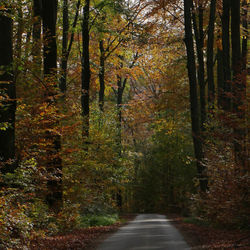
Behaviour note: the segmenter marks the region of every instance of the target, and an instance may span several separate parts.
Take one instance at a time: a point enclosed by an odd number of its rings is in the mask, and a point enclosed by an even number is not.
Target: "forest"
[[[0,0],[0,249],[31,249],[32,240],[91,226],[102,226],[114,224],[122,213],[178,213],[214,227],[232,228],[242,230],[249,230],[250,220],[249,134],[248,35],[248,0],[7,0]]]

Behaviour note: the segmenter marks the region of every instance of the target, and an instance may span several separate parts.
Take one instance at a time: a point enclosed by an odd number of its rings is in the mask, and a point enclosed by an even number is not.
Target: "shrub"
[[[82,216],[80,220],[81,226],[85,227],[100,226],[106,226],[111,225],[117,222],[118,220],[119,219],[117,214],[112,214],[114,215],[86,215]]]

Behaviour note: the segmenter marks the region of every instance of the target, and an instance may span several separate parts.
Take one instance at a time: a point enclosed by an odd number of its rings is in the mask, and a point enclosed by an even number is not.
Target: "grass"
[[[80,222],[81,227],[85,227],[102,226],[108,226],[113,224],[119,221],[119,218],[117,214],[114,214],[110,215],[85,215],[81,217]]]

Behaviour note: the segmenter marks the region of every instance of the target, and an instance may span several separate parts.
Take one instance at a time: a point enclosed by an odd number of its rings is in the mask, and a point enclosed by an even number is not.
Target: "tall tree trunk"
[[[117,93],[116,91],[117,97],[117,104],[118,122],[117,124],[118,136],[117,140],[119,156],[121,157],[122,155],[122,112],[123,96],[124,90],[126,86],[127,82],[127,78],[122,79],[122,77],[121,76],[117,76]],[[118,191],[116,195],[116,199],[118,208],[121,210],[123,205],[123,198],[121,189],[118,189]],[[132,63],[129,67],[130,69],[133,68],[139,56],[138,52],[136,52]],[[120,56],[118,57],[122,60],[124,60],[124,56]],[[121,63],[121,68],[123,67],[123,63]],[[136,142],[134,139],[134,143],[136,146]]]
[[[33,40],[32,49],[33,63],[39,75],[41,74],[41,66],[42,62],[41,53],[41,25],[42,5],[42,1],[40,0],[33,0],[33,27],[32,34]]]
[[[26,40],[25,42],[27,45],[24,49],[23,55],[25,60],[30,56],[30,46],[28,46],[32,43],[30,43],[32,36],[32,28],[34,27],[29,27],[29,28],[26,32]],[[25,68],[22,73],[23,73],[24,80],[26,78],[27,70],[29,69]]]
[[[99,106],[101,111],[103,112],[104,110],[104,102],[105,84],[105,57],[104,42],[102,39],[99,43],[100,57],[100,61],[99,78],[100,87],[99,94]]]
[[[202,191],[205,191],[207,187],[207,180],[204,175],[204,168],[202,164],[203,157],[202,142],[201,143],[200,126],[199,116],[198,103],[197,87],[196,70],[195,59],[194,46],[192,29],[191,16],[191,12],[192,0],[184,0],[184,9],[185,31],[185,40],[187,55],[187,64],[189,81],[190,89],[190,98],[191,112],[192,132],[194,147],[195,155],[197,162],[197,167],[198,175],[200,183],[200,187]]]
[[[241,96],[240,96],[242,89],[241,73],[242,65],[241,49],[240,26],[240,1],[237,1],[231,0],[231,32],[232,54],[232,59],[233,81],[232,87],[233,99],[233,111],[239,113],[239,109],[238,108],[241,103]]]
[[[57,11],[57,0],[43,0],[42,4],[43,8],[43,23],[44,45],[43,49],[44,65],[44,73],[45,81],[47,88],[45,95],[46,101],[49,105],[56,103],[51,103],[51,96],[53,99],[56,93],[57,83],[56,79],[57,57],[56,31]],[[51,176],[51,179],[47,182],[48,187],[48,191],[47,200],[50,208],[56,212],[60,211],[62,207],[62,161],[59,155],[61,148],[61,140],[60,136],[52,132],[48,132],[47,139],[52,142],[51,148],[49,145],[48,153],[48,163],[47,161],[48,172]],[[48,125],[50,129],[53,127],[56,122],[52,121],[52,124]],[[53,86],[48,85],[52,82]]]
[[[62,93],[64,93],[66,92],[67,84],[66,85],[67,79],[67,66],[68,60],[67,56],[68,42],[69,24],[68,7],[68,0],[63,0],[63,28],[62,47],[62,53],[61,70],[62,70],[61,75],[62,73],[59,86]]]
[[[217,94],[218,92],[217,98],[218,106],[221,107],[223,106],[223,101],[222,103],[223,97],[223,93],[224,79],[223,62],[223,53],[220,47],[219,49],[218,47],[217,52]]]
[[[198,9],[199,13],[199,33],[198,52],[198,61],[199,65],[198,74],[198,80],[200,88],[200,117],[201,115],[200,121],[200,125],[202,130],[204,130],[204,125],[206,121],[206,89],[205,91],[206,86],[205,79],[204,53],[203,51],[204,47],[204,40],[205,36],[204,35],[203,24],[203,20],[204,12],[202,4],[200,4]]]
[[[213,67],[214,53],[214,25],[215,21],[216,5],[216,0],[211,0],[210,7],[210,12],[209,21],[208,32],[207,51],[207,67],[208,87],[208,100],[209,106],[210,108],[214,107],[215,95],[214,76]]]
[[[69,17],[68,4],[68,0],[64,0],[63,5],[63,30],[62,49],[61,72],[61,76],[60,80],[59,85],[61,92],[65,94],[65,93],[67,89],[67,75],[68,61],[72,46],[74,40],[75,28],[77,24],[79,13],[80,6],[81,2],[80,0],[77,1],[76,6],[76,10],[74,20],[72,26],[72,31],[70,36],[70,40],[68,39],[69,33]]]
[[[122,110],[123,98],[123,94],[128,80],[129,79],[125,78],[123,80],[121,76],[117,76],[117,89],[116,93],[117,97],[117,106],[118,122],[117,126],[118,132],[118,144],[120,148],[120,155],[121,157],[122,132]],[[129,67],[131,70],[134,66],[139,57],[140,57],[138,52],[135,52],[137,53],[133,56],[133,60]],[[118,57],[123,61],[124,59],[123,55]],[[120,67],[123,68],[123,63],[122,61]]]
[[[206,118],[206,107],[205,86],[205,81],[204,62],[204,55],[203,51],[204,45],[204,41],[203,20],[203,7],[200,5],[198,9],[199,15],[198,13],[199,25],[197,25],[196,16],[195,11],[192,3],[192,18],[195,37],[196,47],[198,62],[198,80],[200,95],[200,117],[201,115],[200,124],[201,128],[203,131]]]
[[[119,75],[117,81],[117,104],[118,122],[117,126],[118,132],[118,139],[119,153],[121,157],[121,153],[122,135],[122,112],[123,96],[124,90],[127,82],[127,78],[126,77],[123,81],[122,79]]]
[[[91,74],[90,70],[89,45],[90,36],[89,34],[89,30],[90,0],[85,0],[85,4],[83,10],[82,32],[82,84],[82,88],[81,103],[82,107],[83,125],[83,136],[84,138],[88,138],[89,134],[89,98],[90,82]]]
[[[120,158],[122,155],[122,102],[124,89],[127,81],[126,77],[123,81],[122,78],[119,76],[118,75],[117,82],[117,88],[118,86],[117,93],[117,105],[118,119],[117,128],[118,132],[118,136],[117,140],[119,156]],[[118,190],[116,194],[116,200],[117,206],[120,210],[122,209],[123,201],[122,196],[122,192],[120,188],[118,188]]]
[[[22,7],[21,0],[18,1],[18,6],[17,10],[18,14],[18,24],[16,38],[16,42],[14,54],[15,57],[17,62],[15,64],[14,74],[15,76],[15,83],[17,78],[20,72],[20,70],[18,69],[21,62],[22,48],[22,38],[24,30],[23,10]]]
[[[0,165],[2,173],[13,172],[15,167],[14,160],[15,162],[15,122],[16,100],[15,102],[16,94],[15,83],[13,77],[13,46],[12,42],[13,40],[12,19],[8,15],[7,11],[3,10],[0,10],[0,65],[1,69],[0,74],[0,125],[2,129],[0,129]]]
[[[242,19],[243,32],[242,47],[242,68],[243,72],[242,83],[242,95],[243,103],[246,102],[246,98],[247,78],[248,72],[247,67],[247,63],[248,43],[248,5],[247,0],[243,0],[242,3],[243,14]],[[247,137],[247,131],[245,131],[244,138],[244,152],[246,159],[249,154],[249,149],[248,145],[250,145],[249,141],[250,139],[250,133]],[[246,124],[245,114],[246,110],[246,104],[244,107],[243,113],[244,112],[242,115],[245,123]],[[246,160],[244,166],[245,164],[245,169],[249,169],[250,162]],[[248,142],[247,140],[248,137]]]
[[[223,64],[224,80],[223,89],[224,95],[223,93],[222,108],[226,111],[230,111],[231,107],[231,78],[230,56],[230,30],[229,26],[230,22],[230,0],[223,0],[223,4],[222,23],[222,36],[223,56]]]
[[[57,51],[56,36],[56,32],[57,10],[57,0],[43,0],[42,4],[43,8],[43,23],[44,45],[43,53],[44,61],[44,76],[54,74],[57,67]]]
[[[242,19],[243,32],[242,47],[242,59],[243,57],[242,66],[243,70],[246,70],[247,60],[247,54],[248,50],[247,46],[248,38],[248,5],[247,0],[243,0],[242,3],[243,14]],[[246,76],[244,79],[246,85]],[[245,76],[247,75],[246,73]]]
[[[233,100],[233,111],[236,115],[237,118],[236,125],[234,128],[234,136],[235,136],[234,140],[235,158],[237,163],[243,167],[245,167],[246,160],[245,139],[246,134],[245,131],[245,109],[241,107],[245,104],[246,98],[245,94],[246,88],[244,78],[242,74],[242,66],[243,60],[241,52],[241,45],[240,22],[241,24],[240,15],[240,1],[235,1],[231,0],[231,29],[232,51],[232,58],[233,80],[232,86]]]

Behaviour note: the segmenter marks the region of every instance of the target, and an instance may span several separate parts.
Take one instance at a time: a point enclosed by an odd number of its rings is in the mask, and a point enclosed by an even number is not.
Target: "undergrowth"
[[[117,214],[114,214],[110,215],[87,215],[81,216],[80,221],[80,226],[83,227],[101,226],[108,226],[113,224],[119,221],[119,218]]]

